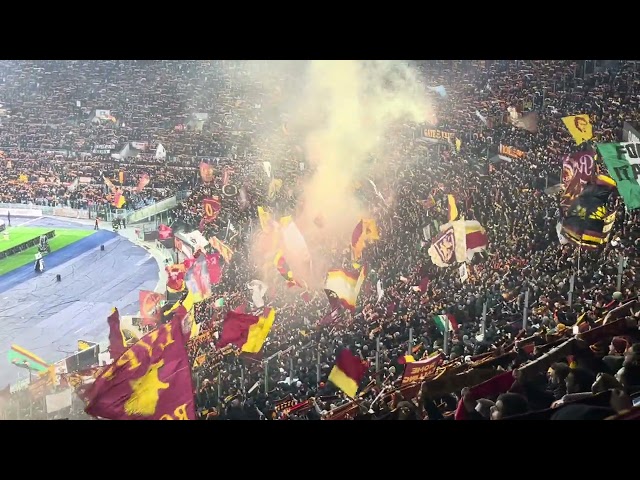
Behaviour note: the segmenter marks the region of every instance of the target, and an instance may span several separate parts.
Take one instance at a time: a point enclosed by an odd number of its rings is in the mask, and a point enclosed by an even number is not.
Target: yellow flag
[[[271,214],[265,210],[262,206],[258,206],[257,208],[259,217],[260,224],[263,231],[264,232],[269,232],[271,229]]]
[[[456,151],[459,152],[460,152],[461,146],[461,140],[457,138],[455,139],[455,143]]]
[[[585,114],[579,114],[581,115],[562,117],[563,122],[578,145],[593,138],[592,126],[590,122],[589,115]]]
[[[458,211],[455,199],[456,198],[452,195],[447,195],[448,203],[449,222],[451,222],[455,220],[458,216]]]

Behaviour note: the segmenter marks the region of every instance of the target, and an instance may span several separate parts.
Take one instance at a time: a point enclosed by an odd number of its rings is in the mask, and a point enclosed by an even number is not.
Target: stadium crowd
[[[499,419],[504,418],[603,419],[629,409],[640,384],[640,345],[637,339],[638,296],[636,247],[640,241],[640,218],[614,194],[609,206],[617,212],[611,242],[592,252],[558,241],[559,195],[551,186],[559,182],[562,155],[586,149],[576,145],[560,119],[564,116],[589,113],[596,143],[621,139],[623,121],[636,121],[640,79],[635,63],[622,62],[609,69],[588,70],[586,62],[564,61],[472,62],[418,62],[425,85],[445,85],[447,96],[435,97],[438,130],[454,132],[461,146],[425,143],[416,133],[417,125],[398,125],[384,139],[393,155],[384,159],[393,174],[374,179],[381,196],[364,180],[354,187],[361,200],[371,207],[381,238],[363,253],[369,271],[354,312],[329,325],[319,326],[330,305],[321,288],[306,300],[289,293],[283,282],[268,290],[265,301],[277,310],[277,318],[260,356],[224,355],[214,346],[227,310],[248,307],[251,297],[247,284],[262,275],[261,267],[251,263],[249,248],[259,234],[258,205],[280,212],[295,208],[303,158],[295,137],[265,113],[278,99],[244,96],[260,89],[242,89],[242,67],[217,69],[208,62],[80,62],[72,70],[82,72],[80,79],[70,83],[71,73],[56,62],[4,62],[0,100],[10,112],[0,128],[0,144],[14,168],[3,171],[2,200],[29,203],[72,201],[78,205],[105,200],[101,172],[123,171],[131,188],[143,171],[150,174],[149,199],[159,199],[181,189],[193,190],[189,198],[170,214],[177,223],[197,229],[204,216],[202,201],[221,189],[221,174],[211,183],[202,183],[197,172],[201,160],[210,161],[218,173],[231,168],[231,182],[247,193],[245,202],[223,196],[218,221],[205,227],[205,236],[218,235],[233,249],[233,260],[224,264],[222,279],[209,299],[195,306],[201,336],[189,344],[191,361],[205,357],[193,371],[198,413],[205,419]],[[431,239],[423,237],[425,225],[435,234],[438,224],[447,223],[447,193],[455,196],[460,217],[481,222],[488,234],[488,249],[470,262],[468,279],[462,281],[457,267],[435,267],[427,252]],[[466,374],[464,383],[434,381],[400,389],[405,354],[420,358],[441,352],[446,367]],[[169,154],[163,162],[144,152],[132,163],[122,163],[94,154],[57,157],[45,149],[80,150],[79,146],[131,142],[147,142],[150,152],[161,142]],[[354,403],[327,379],[340,351],[347,348],[371,365],[360,385],[364,392]],[[285,160],[265,157],[252,140],[257,131],[277,133],[284,151],[290,152]],[[508,122],[507,106],[538,113],[538,130],[535,135]],[[95,180],[69,193],[68,186],[38,183],[36,178],[48,175],[65,184],[81,173]],[[109,108],[117,122],[86,126],[82,121],[95,108]],[[433,317],[451,314],[459,328],[449,333],[447,347]],[[284,187],[272,193],[262,164],[272,160]],[[351,266],[349,250],[326,248],[336,268]],[[190,121],[184,111],[209,114],[201,132],[182,127]],[[490,164],[500,145],[507,145],[526,154]],[[619,289],[616,285],[620,258],[625,262]],[[18,176],[28,171],[31,181],[19,183]],[[486,328],[481,327],[482,306],[486,305]],[[529,318],[523,331],[523,309]],[[436,205],[424,205],[432,195]]]

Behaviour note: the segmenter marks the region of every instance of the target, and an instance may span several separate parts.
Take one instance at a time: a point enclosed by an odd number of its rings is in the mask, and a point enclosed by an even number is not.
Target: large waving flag
[[[640,149],[638,143],[625,142],[620,143],[614,143],[598,144],[597,148],[603,159],[611,176],[617,184],[617,188],[620,194],[623,198],[626,206],[629,210],[640,208],[640,183],[638,179],[640,172]]]
[[[352,258],[355,262],[360,259],[364,248],[368,242],[379,240],[379,232],[374,219],[362,219],[356,226],[352,234],[351,244],[352,248]]]
[[[592,126],[590,122],[589,115],[585,114],[581,114],[579,115],[563,117],[562,120],[565,125],[576,142],[577,146],[593,138]]]
[[[109,332],[109,351],[112,359],[114,360],[122,355],[127,348],[126,345],[126,340],[120,326],[120,320],[119,311],[114,307],[111,314],[108,318]]]
[[[227,345],[232,344],[241,349],[242,352],[251,353],[258,353],[261,349],[273,325],[275,318],[275,309],[265,308],[263,312],[259,317],[257,316],[238,313],[231,311],[226,314],[219,340],[217,344],[217,348],[222,348]]]
[[[85,411],[92,416],[116,420],[195,420],[195,412],[192,380],[184,333],[180,321],[176,319],[147,334],[134,345],[128,349],[112,364],[104,369],[86,393],[88,403]]]
[[[359,357],[353,354],[348,349],[344,349],[339,353],[334,366],[328,378],[328,380],[350,397],[355,399],[359,385],[368,369],[368,365]]]
[[[304,237],[296,225],[291,216],[287,216],[280,219],[280,228],[282,239],[287,255],[291,255],[291,258],[297,258],[309,261],[311,257]]]
[[[488,238],[485,230],[478,221],[472,220],[461,221],[464,225],[464,233],[466,253],[466,260],[470,261],[475,253],[479,253],[487,249],[488,243]],[[465,261],[464,259],[460,261]]]
[[[456,242],[456,238],[453,227],[450,226],[438,235],[433,241],[431,246],[429,247],[428,252],[433,263],[439,267],[445,267],[453,264],[455,260]]]
[[[362,267],[358,275],[354,272],[350,272],[343,270],[330,270],[327,274],[325,285],[325,289],[335,293],[341,304],[346,308],[352,311],[355,309],[357,298],[366,275],[366,267]]]

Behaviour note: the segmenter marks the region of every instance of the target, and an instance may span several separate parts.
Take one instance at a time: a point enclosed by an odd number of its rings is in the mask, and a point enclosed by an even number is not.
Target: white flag
[[[269,161],[265,161],[264,163],[263,161],[263,168],[268,178],[271,178],[271,164]]]
[[[431,229],[430,225],[426,225],[428,226],[423,227],[423,236],[425,240],[425,241],[429,241],[432,237],[431,236]]]
[[[164,160],[166,157],[166,150],[161,143],[159,143],[156,150],[155,157],[158,160]]]
[[[79,177],[76,177],[73,182],[69,185],[68,190],[68,191],[73,192],[77,189],[79,182]]]
[[[475,113],[475,115],[481,120],[486,127],[487,123],[488,125],[486,117],[484,117],[477,109]]]
[[[379,278],[376,285],[377,295],[377,302],[380,302],[384,295],[384,291],[382,285],[382,283],[380,279]]]
[[[252,302],[256,308],[262,308],[265,304],[263,298],[267,291],[267,286],[264,282],[257,280],[253,280],[246,285],[252,292]]]
[[[72,389],[67,389],[58,393],[46,395],[46,405],[47,413],[51,413],[55,412],[72,405]]]
[[[468,278],[468,272],[466,263],[464,263],[460,265],[459,269],[459,273],[461,281],[463,284]]]
[[[569,244],[569,240],[562,234],[562,225],[559,221],[556,226],[556,231],[561,245]]]
[[[428,87],[428,89],[435,92],[443,98],[447,96],[447,93],[445,87],[442,85],[438,85],[440,86],[432,87]]]

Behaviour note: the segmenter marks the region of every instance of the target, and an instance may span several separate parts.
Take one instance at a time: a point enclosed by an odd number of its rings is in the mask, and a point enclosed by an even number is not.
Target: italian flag
[[[434,317],[434,320],[437,327],[441,332],[444,332],[447,322],[447,318],[449,323],[449,332],[457,331],[459,327],[453,315],[447,314],[449,315],[439,315]]]

